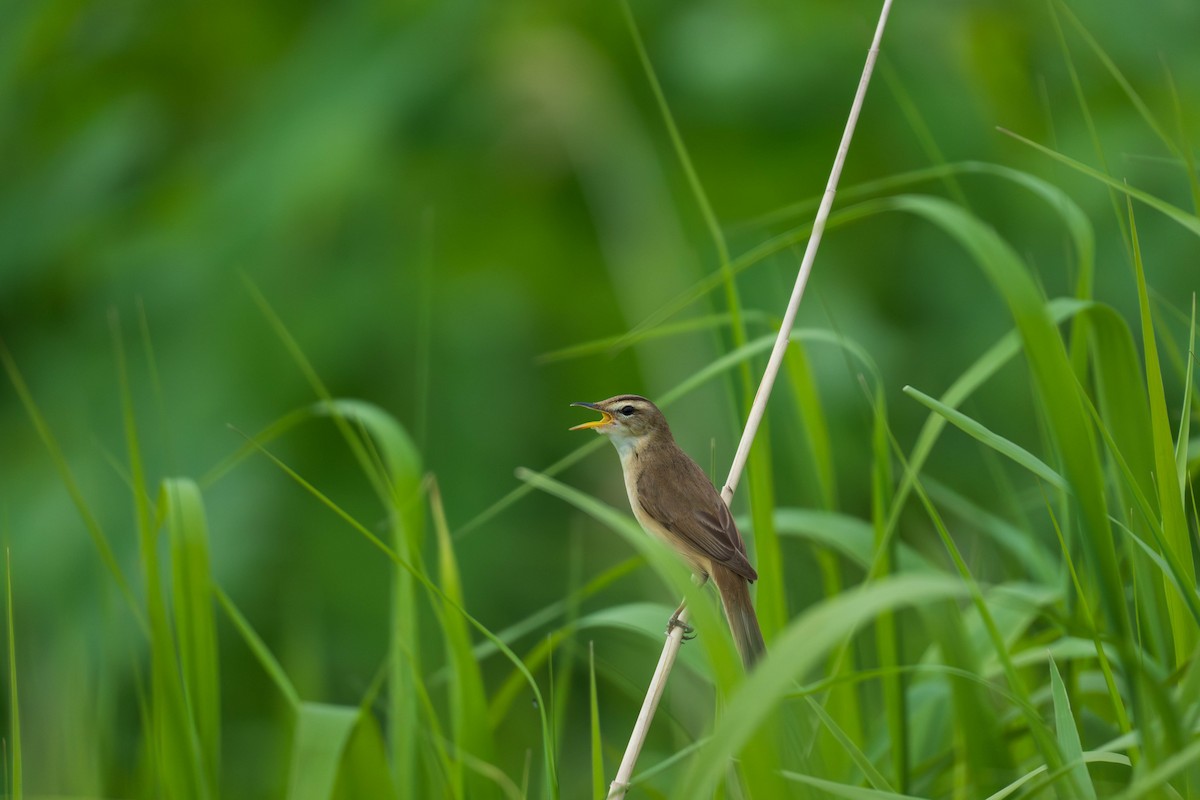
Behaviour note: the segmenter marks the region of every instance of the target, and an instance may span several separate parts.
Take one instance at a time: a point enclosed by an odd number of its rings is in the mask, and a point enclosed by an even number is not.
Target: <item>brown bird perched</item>
[[[575,426],[571,430],[592,429],[610,437],[619,454],[630,504],[637,520],[647,532],[669,545],[683,557],[701,586],[711,577],[719,592],[737,649],[747,670],[766,652],[748,586],[758,577],[747,557],[744,543],[727,506],[701,468],[676,444],[664,415],[652,402],[638,395],[620,395],[595,403],[579,402],[571,404],[600,411],[602,419]],[[683,626],[687,634],[692,630],[677,619],[684,608],[682,604],[668,622],[668,635],[675,626]]]

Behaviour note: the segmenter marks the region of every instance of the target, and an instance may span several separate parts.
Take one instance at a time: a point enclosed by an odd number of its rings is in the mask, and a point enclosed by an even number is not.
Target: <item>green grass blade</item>
[[[1196,576],[1190,535],[1184,512],[1181,484],[1178,480],[1175,446],[1171,432],[1147,289],[1136,224],[1131,201],[1128,201],[1131,239],[1141,316],[1146,381],[1150,404],[1150,416],[1156,481],[1163,537],[1183,570],[1181,580],[1185,586],[1194,586]],[[1168,592],[1167,603],[1175,649],[1174,664],[1178,667],[1184,664],[1197,644],[1197,629],[1181,599],[1173,592]]]
[[[1067,772],[1072,785],[1070,797],[1080,800],[1096,800],[1097,794],[1086,765],[1082,760],[1083,753],[1066,686],[1052,657],[1049,661],[1056,731],[1059,747],[1066,762],[1076,764]]]
[[[23,800],[23,758],[17,675],[15,633],[12,593],[11,550],[6,547],[6,610],[8,634],[10,718],[10,732],[12,767],[11,788],[13,800]]]
[[[1066,483],[1060,475],[1038,458],[1010,440],[1000,436],[977,421],[910,386],[904,386],[903,392],[935,412],[978,441],[1005,456],[1059,490],[1067,490]]]
[[[171,479],[163,482],[159,497],[159,506],[165,510],[170,541],[171,562],[173,573],[171,606],[173,610],[181,671],[191,716],[194,721],[209,786],[218,786],[220,747],[220,679],[207,525],[203,502],[198,486],[189,479]]]
[[[360,708],[308,702],[303,702],[297,707],[286,794],[287,800],[331,800],[347,744],[360,718]]]
[[[465,619],[451,608],[438,603],[436,607],[450,669],[448,684],[453,742],[459,757],[460,772],[456,775],[455,793],[467,797],[479,796],[491,788],[474,773],[468,775],[461,770],[463,759],[468,756],[488,763],[494,759],[494,744],[491,730],[484,723],[488,719],[486,691],[480,667],[473,654],[470,634]],[[438,551],[439,581],[444,595],[459,606],[465,608],[461,581],[437,483],[430,479],[429,494]]]

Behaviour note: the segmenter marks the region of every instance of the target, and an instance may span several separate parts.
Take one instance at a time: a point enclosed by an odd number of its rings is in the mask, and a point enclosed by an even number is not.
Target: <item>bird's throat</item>
[[[613,435],[611,438],[621,460],[622,466],[625,467],[629,461],[635,458],[637,454],[639,439],[631,436]]]

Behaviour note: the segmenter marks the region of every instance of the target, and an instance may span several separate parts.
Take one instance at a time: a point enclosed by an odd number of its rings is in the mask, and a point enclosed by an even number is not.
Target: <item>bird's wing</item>
[[[648,515],[674,535],[680,546],[721,564],[750,581],[757,580],[757,574],[747,559],[743,542],[727,506],[699,466],[680,450],[673,448],[671,469],[643,469],[638,477],[637,495],[642,508]]]

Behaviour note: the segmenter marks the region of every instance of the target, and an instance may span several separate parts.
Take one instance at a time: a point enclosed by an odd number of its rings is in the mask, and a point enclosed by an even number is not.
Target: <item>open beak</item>
[[[580,402],[573,402],[571,406],[578,406],[592,409],[597,411],[602,415],[601,419],[585,423],[571,427],[570,430],[577,430],[598,428],[612,423],[613,419],[612,415],[608,412],[603,410],[596,403]]]

